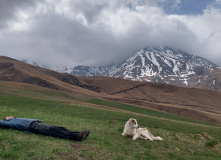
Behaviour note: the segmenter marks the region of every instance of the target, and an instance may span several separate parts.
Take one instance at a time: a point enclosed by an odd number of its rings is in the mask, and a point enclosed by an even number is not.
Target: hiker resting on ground
[[[89,135],[90,131],[90,130],[83,131],[79,132],[73,132],[63,127],[55,126],[42,123],[40,120],[36,119],[19,118],[15,118],[15,117],[10,116],[8,117],[7,117],[2,120],[0,120],[0,127],[2,127],[14,129],[21,130],[33,133],[47,135],[60,138],[73,140],[80,141],[85,140],[88,135]]]

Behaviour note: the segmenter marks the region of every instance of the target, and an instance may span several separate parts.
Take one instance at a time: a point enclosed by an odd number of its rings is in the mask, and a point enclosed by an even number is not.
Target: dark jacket
[[[41,122],[37,119],[33,119],[21,118],[13,118],[11,119],[5,120],[1,120],[0,123],[0,127],[4,127],[14,129],[27,131],[31,131],[29,130],[30,128],[30,126],[32,122]]]

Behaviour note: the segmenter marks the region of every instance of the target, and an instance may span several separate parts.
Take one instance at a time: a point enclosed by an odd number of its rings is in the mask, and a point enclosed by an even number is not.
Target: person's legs
[[[61,138],[67,139],[76,140],[80,141],[85,139],[88,136],[87,131],[77,132],[73,132],[63,127],[55,126],[41,123],[33,122],[31,125],[30,130],[31,132],[39,134],[47,135],[56,137]]]

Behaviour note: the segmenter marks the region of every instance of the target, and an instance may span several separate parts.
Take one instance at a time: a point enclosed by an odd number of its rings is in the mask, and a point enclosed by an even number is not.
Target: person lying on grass
[[[0,120],[0,127],[10,128],[13,129],[22,130],[28,132],[45,135],[47,135],[60,138],[73,140],[77,141],[81,141],[86,139],[90,132],[90,130],[84,130],[80,132],[73,132],[63,127],[55,126],[47,124],[42,123],[40,120],[36,119],[20,118],[16,118],[11,116],[7,116],[9,117],[6,117],[2,120]]]

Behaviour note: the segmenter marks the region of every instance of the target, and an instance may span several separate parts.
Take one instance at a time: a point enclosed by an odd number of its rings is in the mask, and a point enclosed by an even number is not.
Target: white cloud
[[[196,35],[200,46],[201,46],[200,51],[202,53],[198,53],[214,62],[220,65],[221,65],[221,45],[218,43],[221,42],[221,20],[220,22],[221,16],[221,12],[219,9],[211,7],[204,10],[203,14],[195,17],[191,17],[187,22],[191,31]]]
[[[137,1],[129,0],[124,0],[120,1],[114,0],[77,0],[73,1],[69,0],[62,1],[46,0],[44,1],[38,1],[38,4],[26,2],[21,4],[7,2],[7,5],[11,5],[13,10],[9,11],[5,10],[6,16],[0,16],[0,53],[9,56],[16,58],[24,58],[54,65],[68,65],[70,66],[82,64],[87,65],[98,65],[115,63],[123,60],[141,48],[153,45],[166,45],[194,53],[207,58],[221,65],[220,53],[221,49],[219,43],[221,39],[220,35],[221,31],[221,16],[220,9],[212,5],[206,7],[202,15],[167,15],[162,8],[156,5],[167,0],[141,0]],[[174,5],[178,8],[182,1],[176,0]],[[0,9],[4,9],[4,4]]]

